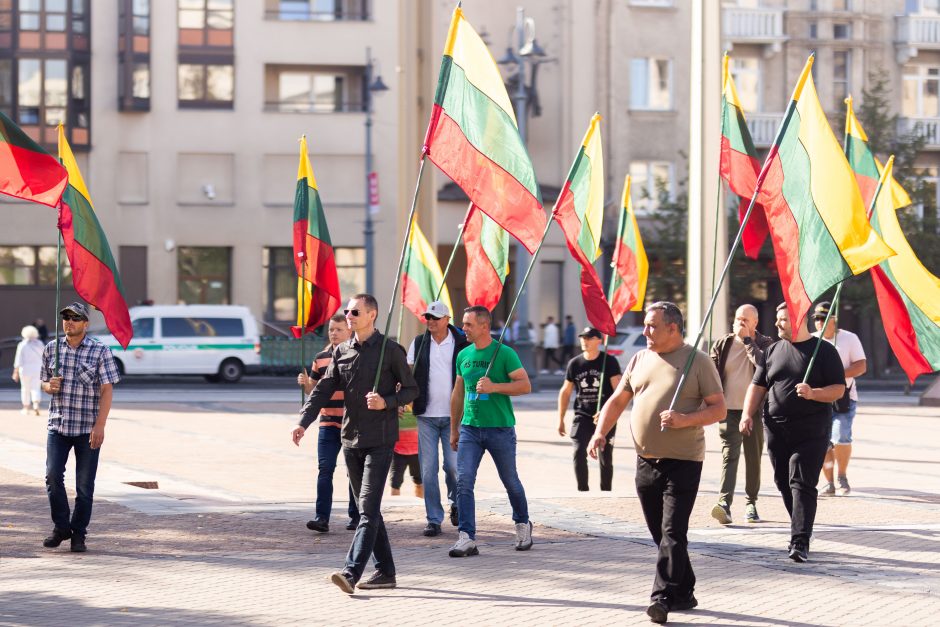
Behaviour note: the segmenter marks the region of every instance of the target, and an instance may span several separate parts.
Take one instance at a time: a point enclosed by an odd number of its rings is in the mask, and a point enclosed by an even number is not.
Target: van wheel
[[[238,381],[242,378],[245,369],[243,363],[237,359],[231,358],[222,362],[219,369],[218,375],[221,380],[226,383],[234,383]]]
[[[125,368],[123,363],[120,359],[116,358],[114,360],[118,370],[120,376],[123,377],[125,374]]]

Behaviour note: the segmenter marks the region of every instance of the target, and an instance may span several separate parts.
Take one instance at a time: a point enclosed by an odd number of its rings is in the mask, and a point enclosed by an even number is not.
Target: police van
[[[125,352],[113,336],[104,334],[95,337],[111,348],[121,373],[131,375],[157,374],[170,375],[202,375],[209,381],[235,383],[247,372],[260,369],[260,339],[256,320],[247,307],[231,305],[154,305],[134,307],[129,310],[134,336]]]

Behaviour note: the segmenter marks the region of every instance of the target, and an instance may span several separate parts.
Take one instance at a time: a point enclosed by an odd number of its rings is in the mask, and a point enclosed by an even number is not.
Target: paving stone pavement
[[[341,565],[352,533],[343,530],[345,503],[336,502],[332,533],[316,535],[302,527],[312,511],[314,437],[305,438],[299,451],[286,441],[293,418],[289,406],[274,405],[248,413],[238,406],[122,405],[118,396],[103,452],[88,554],[42,549],[40,542],[50,526],[42,481],[44,422],[0,407],[0,625],[278,625],[287,624],[348,625],[351,620],[377,625],[458,623],[555,625],[650,624],[644,613],[653,574],[654,550],[632,491],[630,442],[621,435],[616,454],[615,492],[576,493],[570,463],[570,443],[555,433],[555,413],[542,407],[551,399],[534,398],[519,414],[519,470],[528,493],[536,543],[530,552],[514,552],[508,505],[491,463],[484,461],[478,485],[481,556],[457,560],[446,556],[455,534],[448,524],[441,538],[423,538],[424,506],[415,497],[384,498],[399,577],[398,589],[342,595],[326,578]],[[698,609],[670,614],[670,624],[773,625],[936,625],[940,614],[940,416],[936,410],[890,404],[879,406],[870,398],[857,419],[852,496],[821,500],[810,563],[798,565],[785,558],[788,526],[765,459],[760,506],[764,524],[722,526],[708,516],[717,489],[719,449],[715,428],[710,429],[701,491],[691,520],[690,549],[697,578]],[[124,482],[157,480],[159,490],[141,490]],[[337,495],[345,495],[342,468],[337,471]],[[743,516],[742,496],[733,511]]]

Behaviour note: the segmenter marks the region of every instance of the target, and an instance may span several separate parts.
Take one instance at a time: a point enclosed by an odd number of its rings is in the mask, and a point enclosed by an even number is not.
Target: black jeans
[[[388,536],[380,510],[384,488],[393,456],[393,445],[361,449],[344,447],[343,451],[352,488],[357,497],[360,515],[359,524],[346,558],[345,570],[349,572],[357,583],[361,578],[370,556],[374,556],[376,569],[387,575],[394,576],[396,572]]]
[[[50,430],[47,434],[46,487],[51,511],[51,515],[55,528],[65,532],[70,531],[76,536],[84,538],[91,518],[96,475],[100,450],[91,448],[88,434],[73,436],[65,436]],[[70,517],[69,505],[64,480],[64,475],[69,452],[74,449],[75,459],[75,470],[76,492],[75,505]]]
[[[650,600],[661,600],[668,606],[670,602],[686,601],[693,593],[696,580],[689,558],[687,535],[690,517],[697,494],[703,465],[701,462],[671,459],[647,459],[637,456],[636,488],[647,525],[658,548],[656,572]]]
[[[592,418],[576,416],[572,425],[571,437],[574,447],[573,456],[575,477],[579,491],[589,491],[587,450],[594,435],[595,427]],[[612,488],[613,467],[612,463],[613,445],[613,440],[616,430],[616,426],[606,435],[606,444],[604,450],[599,454],[598,458],[600,469],[600,490],[609,492]]]
[[[813,528],[817,507],[817,491],[816,486],[829,445],[829,435],[830,425],[808,425],[795,428],[767,419],[765,425],[768,455],[774,470],[774,481],[783,498],[787,510],[791,518],[791,540],[809,541]]]
[[[410,455],[406,455],[395,452],[393,458],[391,469],[391,487],[398,490],[402,485],[406,469],[409,470],[413,481],[415,485],[422,485],[422,477],[418,454]]]

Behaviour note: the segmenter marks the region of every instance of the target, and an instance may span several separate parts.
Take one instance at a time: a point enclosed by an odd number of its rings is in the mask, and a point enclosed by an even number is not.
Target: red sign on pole
[[[374,171],[369,173],[368,177],[369,187],[369,212],[372,216],[378,214],[380,209],[379,200],[379,191],[378,176],[377,172]]]

